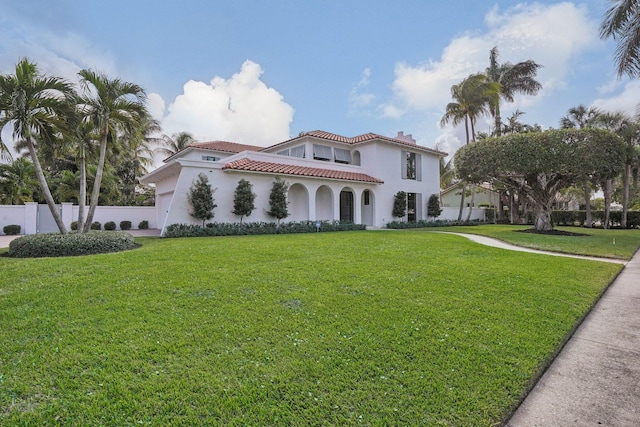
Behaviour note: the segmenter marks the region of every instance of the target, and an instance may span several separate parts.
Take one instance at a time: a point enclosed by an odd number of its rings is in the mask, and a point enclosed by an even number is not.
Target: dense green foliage
[[[406,192],[402,191],[398,191],[394,197],[394,201],[392,211],[392,216],[398,218],[404,217],[406,213],[407,207],[407,196]]]
[[[465,146],[456,152],[454,163],[459,176],[467,181],[476,183],[487,182],[513,188],[533,202],[536,219],[535,228],[541,230],[552,230],[551,212],[554,199],[558,191],[574,183],[581,183],[586,176],[599,177],[600,180],[615,177],[621,172],[625,156],[625,145],[618,136],[606,130],[592,129],[567,129],[506,135],[498,138],[488,138]]]
[[[190,188],[188,194],[188,201],[191,206],[192,210],[190,213],[196,219],[202,220],[203,226],[206,221],[214,217],[213,209],[218,206],[214,202],[213,191],[209,182],[208,178],[204,173],[200,173]]]
[[[442,213],[442,209],[440,206],[439,196],[436,194],[431,194],[427,203],[427,213],[428,217],[436,218]]]
[[[138,225],[138,229],[144,230],[142,229],[147,229],[149,228],[149,224],[148,220],[142,220]]]
[[[167,227],[165,233],[165,237],[191,237],[214,236],[245,235],[306,233],[315,232],[346,231],[365,230],[367,226],[350,222],[328,221],[303,221],[299,222],[274,223],[272,222],[251,222],[242,224],[236,223],[209,223],[204,227],[198,225],[188,224],[173,224]],[[321,224],[319,229],[315,226],[318,222]]]
[[[91,223],[90,228],[92,230],[101,230],[102,228],[101,222],[95,221]]]
[[[287,197],[287,192],[289,187],[288,183],[279,177],[276,177],[269,195],[269,203],[270,209],[268,212],[269,215],[275,218],[279,221],[289,216]]]
[[[460,226],[472,226],[481,224],[476,220],[471,221],[457,220],[419,220],[417,221],[393,221],[386,224],[386,228],[393,229],[409,229],[416,228],[437,227]]]
[[[21,229],[21,225],[12,224],[11,225],[7,225],[3,227],[3,233],[6,235],[16,235],[20,234]]]
[[[136,247],[133,237],[129,233],[110,231],[96,231],[87,233],[51,234],[39,234],[23,236],[10,241],[8,255],[12,257],[19,258],[54,257],[75,256],[116,252],[132,249]]]
[[[104,226],[104,230],[112,231],[116,229],[116,223],[113,221],[107,221],[109,222],[105,222]]]
[[[122,221],[119,223],[120,229],[124,231],[129,230],[131,229],[132,225],[131,221],[125,221]]]
[[[0,257],[0,343],[0,425],[409,425],[490,426],[502,423],[621,266],[602,263],[512,252],[483,247],[458,236],[390,230],[374,232],[183,239],[143,238],[143,247],[131,252],[77,258],[21,260]]]
[[[242,178],[238,183],[234,193],[234,208],[233,213],[240,216],[241,225],[245,216],[249,216],[255,208],[255,194],[252,190],[252,184],[248,181]]]

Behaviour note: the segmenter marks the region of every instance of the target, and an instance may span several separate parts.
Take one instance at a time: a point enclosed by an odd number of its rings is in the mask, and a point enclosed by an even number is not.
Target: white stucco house
[[[176,223],[200,223],[191,216],[187,193],[200,172],[206,174],[213,189],[216,206],[212,222],[238,222],[240,218],[232,213],[234,192],[240,179],[245,179],[253,184],[256,208],[245,221],[276,221],[268,215],[270,190],[277,176],[289,183],[288,198],[290,216],[284,221],[320,220],[347,220],[366,225],[381,227],[393,220],[392,211],[394,196],[399,190],[408,193],[407,222],[426,218],[426,204],[431,194],[439,194],[439,159],[445,153],[416,144],[413,138],[400,132],[394,138],[369,133],[350,138],[323,131],[312,131],[266,148],[223,141],[205,142],[192,145],[166,159],[163,165],[140,179],[143,184],[155,184],[157,222],[163,233],[167,226]]]

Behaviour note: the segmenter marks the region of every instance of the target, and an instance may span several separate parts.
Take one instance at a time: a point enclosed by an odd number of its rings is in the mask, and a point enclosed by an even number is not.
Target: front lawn
[[[561,226],[554,229],[575,233],[585,234],[587,236],[557,236],[520,232],[516,230],[527,230],[532,226],[496,225],[480,225],[474,226],[429,228],[414,229],[424,231],[449,231],[472,234],[476,234],[496,238],[512,244],[536,249],[591,256],[613,258],[630,259],[640,245],[640,230],[634,229],[607,229]]]
[[[176,239],[140,238],[141,248],[123,253],[67,258],[18,259],[0,258],[0,425],[445,425],[484,426],[501,424],[577,323],[620,269],[619,265],[507,251],[481,246],[458,236],[424,232],[388,231]]]

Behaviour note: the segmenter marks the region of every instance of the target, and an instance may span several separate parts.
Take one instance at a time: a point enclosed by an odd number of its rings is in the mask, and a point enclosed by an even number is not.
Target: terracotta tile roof
[[[383,181],[365,174],[328,169],[293,165],[253,160],[244,158],[225,164],[222,170],[236,170],[266,173],[324,178],[382,184]]]
[[[380,139],[386,141],[411,147],[441,155],[446,155],[446,153],[430,148],[407,141],[407,140],[379,135],[374,133],[368,133],[352,137],[347,137],[320,130],[316,130],[314,131],[306,132],[296,137],[270,147],[271,148],[291,141],[302,137],[309,136],[342,143],[349,144],[356,144],[376,139]]]
[[[209,141],[211,142],[206,142],[191,144],[188,146],[194,148],[207,149],[225,152],[234,153],[239,153],[243,151],[259,151],[265,148],[263,147],[245,144],[242,144],[224,141]]]

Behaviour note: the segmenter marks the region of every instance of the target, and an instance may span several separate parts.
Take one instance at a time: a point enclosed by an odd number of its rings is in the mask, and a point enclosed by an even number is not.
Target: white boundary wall
[[[441,214],[436,220],[458,220],[459,207],[444,207]],[[485,208],[473,208],[470,220],[476,220],[485,221]],[[463,222],[467,218],[469,207],[463,209],[462,218]]]
[[[24,205],[0,205],[0,235],[4,234],[2,228],[7,225],[16,224],[21,226],[21,234],[31,234],[51,232],[58,232],[57,227],[54,229],[41,229],[38,219],[39,218],[38,211],[50,215],[49,209],[46,204],[28,203]],[[150,229],[157,229],[156,208],[153,206],[97,206],[94,216],[94,221],[100,222],[104,228],[104,222],[112,221],[116,223],[116,229],[119,229],[119,223],[122,221],[131,221],[132,229],[137,229],[140,222],[144,220],[148,220]],[[70,203],[64,203],[59,206],[62,216],[63,221],[69,230],[72,222],[77,220],[78,212],[78,206],[75,206]]]

